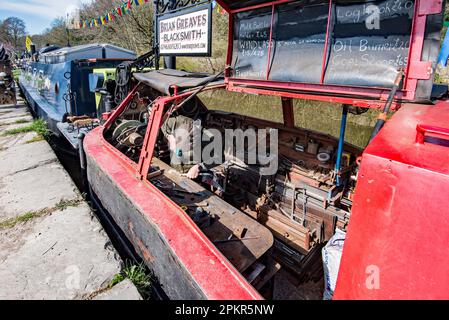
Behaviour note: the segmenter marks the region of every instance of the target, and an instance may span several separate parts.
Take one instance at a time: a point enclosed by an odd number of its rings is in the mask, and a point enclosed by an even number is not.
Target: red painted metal
[[[449,259],[447,247],[449,242],[449,178],[449,149],[446,144],[436,143],[416,143],[418,127],[418,142],[422,141],[425,133],[447,136],[449,132],[449,101],[442,101],[435,106],[413,105],[404,105],[388,122],[368,147],[363,155],[348,231],[345,243],[335,295],[335,299],[449,299],[449,274],[447,270]]]
[[[154,102],[151,113],[140,157],[138,167],[138,171],[142,180],[146,179],[150,170],[154,149],[156,143],[160,128],[163,122],[163,118],[165,105],[164,98],[160,97]]]
[[[444,128],[433,126],[418,124],[417,127],[416,143],[423,144],[424,144],[425,140],[425,135],[428,134],[445,137],[446,139],[449,138],[449,130],[448,128]]]
[[[216,248],[181,208],[174,203],[159,190],[146,180],[142,180],[134,173],[129,170],[128,160],[117,156],[113,148],[103,137],[104,127],[98,127],[86,136],[84,144],[85,152],[97,162],[105,174],[109,176],[132,203],[137,206],[149,221],[159,229],[161,237],[168,242],[182,265],[187,269],[208,299],[230,299],[234,300],[261,299],[260,295]]]
[[[229,14],[228,23],[229,28],[228,29],[228,46],[226,62],[226,65],[225,76],[227,80],[231,75],[231,72],[230,67],[232,63],[232,59],[233,41],[234,32],[233,28],[233,24],[234,18],[232,14]]]
[[[433,63],[430,61],[416,61],[411,64],[408,73],[409,79],[415,79],[426,80],[430,79],[431,76],[433,71]]]
[[[243,81],[239,80],[238,83],[230,82],[227,87],[228,91],[253,94],[270,95],[289,98],[297,99],[321,101],[326,102],[342,104],[348,104],[365,108],[373,108],[380,109],[384,107],[388,94],[388,90],[379,90],[376,95],[377,99],[373,98],[372,100],[348,96],[348,97],[335,96],[331,95],[325,95],[319,92],[314,93],[312,90],[306,90],[302,92],[293,90],[281,92],[281,91],[272,88],[268,85],[261,86],[255,82],[254,87],[250,87],[251,80],[247,80]],[[394,102],[391,109],[396,110],[400,108],[400,103]],[[400,92],[396,97],[401,97]],[[291,87],[296,87],[294,83]]]
[[[360,87],[340,86],[336,85],[328,86],[324,86],[317,84],[307,84],[287,82],[239,79],[231,78],[229,80],[229,84],[235,86],[240,86],[250,88],[270,89],[274,91],[284,90],[298,93],[313,94],[328,94],[332,97],[341,97],[345,95],[349,98],[357,97],[357,96],[361,97],[360,100],[365,99],[379,99],[386,100],[390,91],[390,90],[382,88],[375,89]],[[405,95],[402,93],[398,93],[398,97],[404,100],[411,97]]]
[[[441,12],[443,3],[443,0],[423,0],[419,1],[419,15],[424,15],[437,14]]]
[[[217,2],[226,12],[230,12],[231,10],[227,3],[226,3],[222,1],[217,1]]]

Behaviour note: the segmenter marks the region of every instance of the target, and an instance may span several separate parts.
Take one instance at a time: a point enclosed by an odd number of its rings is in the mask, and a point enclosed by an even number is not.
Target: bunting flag
[[[97,18],[87,19],[79,23],[80,28],[91,28],[106,25],[109,23],[114,22],[117,18],[126,16],[131,11],[134,6],[141,6],[151,1],[147,0],[125,0],[122,5],[113,9]]]

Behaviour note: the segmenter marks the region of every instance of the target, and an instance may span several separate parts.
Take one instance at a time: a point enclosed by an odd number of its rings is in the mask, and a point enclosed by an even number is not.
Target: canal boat
[[[284,299],[303,296],[312,288],[302,284],[324,280],[327,290],[329,273],[324,278],[322,248],[340,232],[346,233],[338,273],[333,299],[448,299],[447,246],[449,239],[448,199],[449,167],[449,114],[448,87],[433,84],[443,19],[444,5],[438,0],[312,1],[216,0],[229,14],[229,46],[226,71],[216,76],[168,69],[134,74],[136,85],[103,124],[86,135],[80,149],[81,161],[92,199],[107,215],[157,278],[168,297],[175,299]],[[193,160],[190,169],[172,161],[185,156],[192,160],[190,149],[182,149],[178,143],[197,127],[205,137],[224,138],[229,131],[263,131],[268,140],[243,140],[243,158],[238,157],[235,144],[213,151],[224,159],[221,164],[212,165]],[[279,97],[279,107],[283,114],[283,123],[222,111],[223,105],[206,105],[198,93],[219,91]],[[294,111],[296,99],[330,102],[342,111],[340,137],[334,137],[295,126]],[[345,143],[345,131],[348,114],[360,114],[368,110],[379,110],[380,115],[366,149]],[[255,144],[259,154],[279,163],[274,171],[267,170],[266,163],[248,161],[250,144]],[[177,127],[187,129],[186,135],[173,133]],[[194,145],[187,137],[187,146]]]
[[[100,107],[96,89],[107,80],[104,76],[110,71],[115,72],[115,68],[124,61],[133,60],[137,57],[134,52],[115,46],[107,44],[90,44],[80,46],[60,48],[55,47],[37,56],[37,61],[28,61],[22,66],[23,71],[19,79],[19,85],[30,107],[37,117],[45,119],[50,129],[55,135],[64,137],[75,146],[78,129],[68,123],[81,119],[88,126],[86,119],[96,119]],[[93,71],[100,68],[98,72]]]

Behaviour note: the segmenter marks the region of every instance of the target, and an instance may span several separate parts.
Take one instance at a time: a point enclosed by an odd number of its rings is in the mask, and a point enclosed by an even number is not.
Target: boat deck
[[[247,269],[267,252],[272,246],[274,241],[271,232],[256,221],[229,204],[219,197],[188,178],[184,177],[177,171],[157,158],[154,158],[152,164],[160,169],[162,174],[150,180],[153,184],[166,194],[176,203],[184,209],[194,220],[198,220],[200,211],[204,212],[205,219],[197,223],[203,232],[235,267],[238,271],[243,272]]]

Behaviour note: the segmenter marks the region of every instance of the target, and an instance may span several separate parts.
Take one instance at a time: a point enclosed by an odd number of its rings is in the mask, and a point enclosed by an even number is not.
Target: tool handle
[[[416,130],[417,130],[416,139],[416,143],[420,144],[424,144],[426,134],[431,134],[443,137],[449,140],[449,129],[435,126],[426,125],[418,124]]]
[[[392,104],[402,81],[404,75],[404,71],[403,69],[399,69],[392,88],[389,95],[385,105],[383,111],[379,116],[370,138],[369,143],[371,142],[383,127],[386,122],[388,113],[389,113]]]

